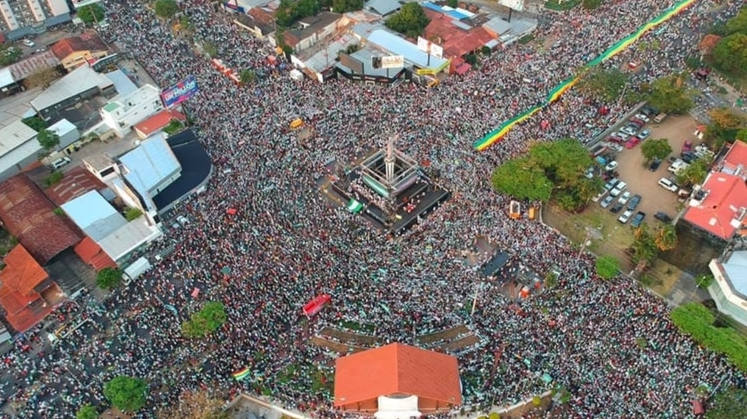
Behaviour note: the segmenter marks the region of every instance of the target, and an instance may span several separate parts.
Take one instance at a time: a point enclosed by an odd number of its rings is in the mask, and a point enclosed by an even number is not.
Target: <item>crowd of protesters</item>
[[[567,390],[569,401],[558,408],[568,418],[687,417],[697,387],[735,384],[741,375],[723,359],[682,336],[667,318],[668,305],[625,280],[605,283],[594,276],[593,256],[573,250],[565,238],[537,221],[508,219],[508,199],[492,191],[488,176],[495,165],[526,150],[528,141],[572,137],[588,141],[592,131],[606,128],[629,105],[594,102],[573,90],[483,154],[471,150],[472,142],[514,115],[543,100],[551,88],[572,75],[578,67],[672,4],[655,0],[607,0],[597,11],[545,15],[551,25],[538,27],[537,38],[558,39],[546,50],[536,43],[512,45],[485,58],[479,67],[464,77],[451,77],[429,91],[408,82],[392,88],[339,81],[292,81],[288,73],[267,59],[275,51],[234,26],[229,15],[204,0],[185,0],[178,3],[192,24],[191,35],[178,37],[141,2],[105,1],[109,26],[106,33],[134,56],[162,87],[194,74],[201,90],[185,104],[216,168],[205,192],[189,198],[176,211],[190,220],[151,248],[154,254],[170,246],[174,250],[140,281],[116,292],[106,303],[112,328],[89,339],[67,339],[39,363],[16,353],[0,367],[20,374],[12,401],[18,405],[17,418],[68,418],[83,403],[105,405],[101,384],[118,375],[141,377],[149,382],[148,404],[136,417],[151,418],[159,408],[175,405],[182,391],[210,388],[234,394],[238,391],[268,395],[282,405],[318,417],[342,416],[330,407],[331,361],[341,355],[308,341],[320,328],[345,321],[361,324],[382,342],[418,343],[418,336],[464,324],[481,339],[477,344],[457,350],[466,406],[490,407],[513,404],[557,385]],[[316,187],[330,160],[346,165],[396,134],[400,136],[397,146],[418,161],[428,160],[439,173],[439,181],[454,193],[451,199],[403,237],[392,239],[366,227],[365,221],[328,202]],[[638,51],[637,59],[647,64],[634,78],[648,80],[684,68],[683,58],[695,50],[703,17],[716,4],[701,0],[669,23],[665,32],[643,38],[657,40],[659,51]],[[467,264],[462,253],[473,248],[480,237],[536,273],[558,272],[558,284],[524,299],[505,296],[503,284],[480,277],[479,264]],[[206,301],[223,301],[229,318],[225,326],[206,339],[183,339],[179,325]],[[213,68],[202,50],[188,39],[210,42],[227,66],[265,75],[241,88]],[[332,296],[333,303],[308,322],[301,314],[302,305],[323,292]],[[288,124],[299,117],[315,132],[308,148],[300,147]],[[738,1],[726,2],[715,18],[724,19],[735,14]],[[230,373],[248,366],[252,376],[237,383]],[[625,57],[615,57],[603,65],[621,66]],[[611,109],[609,115],[598,115],[601,104]],[[65,393],[54,395],[57,384],[64,383]],[[469,308],[479,290],[475,313]],[[493,255],[480,253],[480,263]]]

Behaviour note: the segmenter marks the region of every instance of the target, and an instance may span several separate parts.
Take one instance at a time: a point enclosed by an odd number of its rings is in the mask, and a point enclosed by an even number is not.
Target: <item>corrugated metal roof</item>
[[[143,196],[150,196],[151,190],[157,185],[168,177],[172,176],[175,171],[180,170],[181,165],[168,145],[163,134],[159,133],[142,142],[138,147],[120,157],[120,160],[128,170],[125,177],[130,184]]]
[[[440,58],[431,55],[429,60],[428,54],[418,49],[416,45],[390,32],[380,29],[372,32],[369,38],[369,42],[373,43],[390,52],[394,55],[400,55],[404,56],[405,60],[410,62],[421,68],[428,68],[435,69],[446,65],[447,60]]]
[[[0,88],[5,87],[15,82],[11,71],[9,67],[5,67],[1,69],[0,70]]]
[[[380,15],[385,16],[401,8],[401,4],[395,0],[370,0],[365,4],[365,8],[374,11]]]
[[[69,201],[61,206],[70,219],[88,236],[97,242],[102,240],[127,223],[126,219],[96,191],[90,191]]]
[[[38,111],[46,109],[64,100],[78,95],[91,89],[96,88],[103,89],[113,85],[113,83],[110,79],[94,70],[88,66],[84,65],[74,70],[53,84],[38,96],[31,101],[31,105]]]
[[[17,120],[4,127],[0,128],[0,157],[30,140],[34,138],[38,133],[20,120]]]
[[[130,94],[134,92],[138,89],[137,85],[121,70],[116,70],[105,74],[106,77],[111,80],[115,88],[119,94],[125,96]]]
[[[145,243],[155,239],[162,234],[155,226],[151,227],[146,224],[143,217],[126,224],[98,243],[105,252],[115,261],[119,260],[138,247]]]
[[[511,29],[511,24],[499,17],[493,17],[482,26],[494,32],[499,35],[501,35],[507,32]]]

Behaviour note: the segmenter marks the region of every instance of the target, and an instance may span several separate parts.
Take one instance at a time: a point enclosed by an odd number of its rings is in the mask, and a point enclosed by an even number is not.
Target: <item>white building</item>
[[[708,289],[711,296],[714,300],[720,312],[730,316],[747,327],[747,251],[735,251],[722,260],[718,259],[713,259],[709,265],[715,279],[711,284]]]
[[[16,174],[24,167],[38,160],[38,155],[43,149],[36,138],[37,132],[25,124],[21,120],[17,120],[0,129],[0,181],[4,180]]]
[[[14,40],[35,33],[32,28],[37,27],[47,27],[57,25],[71,20],[69,15],[70,9],[65,0],[0,0],[0,31],[7,34],[9,39]]]
[[[144,120],[154,114],[160,111],[164,108],[160,98],[160,90],[151,85],[147,84],[135,91],[127,95],[115,97],[104,106],[100,111],[103,122],[113,130],[121,138],[131,131],[132,126]]]
[[[76,126],[66,119],[62,119],[47,128],[59,136],[59,144],[57,148],[58,150],[62,150],[70,146],[80,139],[80,133]]]
[[[159,237],[162,233],[156,225],[149,222],[146,216],[128,222],[98,191],[90,191],[60,206],[67,216],[89,237],[98,244],[107,255],[119,265],[127,260],[131,253]]]

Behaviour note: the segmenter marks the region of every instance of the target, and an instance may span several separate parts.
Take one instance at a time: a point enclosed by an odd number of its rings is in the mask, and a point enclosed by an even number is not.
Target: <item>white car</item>
[[[618,201],[620,204],[625,205],[630,199],[632,195],[629,191],[625,191],[619,198]]]
[[[619,163],[613,160],[608,163],[607,164],[605,167],[605,171],[611,171],[615,170],[618,167]]]
[[[623,212],[618,219],[618,221],[624,224],[628,222],[633,214],[633,211],[629,210],[625,210],[627,211]]]
[[[32,41],[29,39],[25,39],[22,42],[25,46],[30,47],[35,47],[36,44]]]
[[[620,181],[610,193],[610,196],[615,197],[616,197],[622,193],[627,187],[627,183]]]
[[[670,165],[667,169],[669,172],[677,174],[679,173],[686,168],[689,167],[689,164],[680,159],[678,159]]]
[[[678,187],[678,186],[668,179],[666,178],[663,178],[659,179],[658,184],[662,187],[672,192],[677,192],[679,188]]]
[[[638,114],[636,114],[635,117],[636,118],[642,121],[647,123],[650,121],[649,117],[644,114],[640,113]]]
[[[619,153],[620,151],[621,153],[624,149],[625,148],[621,145],[616,143],[610,142],[603,142],[602,145]]]
[[[606,209],[607,208],[611,205],[614,199],[614,197],[612,196],[607,196],[600,204],[601,207]]]
[[[635,135],[637,132],[638,131],[631,126],[626,126],[621,129],[620,132],[623,133],[630,135]]]
[[[608,191],[606,190],[604,190],[596,196],[592,198],[592,201],[596,203],[597,202],[601,199],[606,195]]]

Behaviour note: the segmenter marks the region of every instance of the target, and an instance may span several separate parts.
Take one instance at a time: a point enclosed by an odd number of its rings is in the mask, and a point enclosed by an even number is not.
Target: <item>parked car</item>
[[[36,45],[32,40],[28,39],[23,39],[22,43],[26,46],[32,48],[36,46]]]
[[[639,129],[645,126],[646,122],[643,121],[643,120],[633,117],[629,119],[629,122],[636,125]]]
[[[642,223],[644,219],[646,214],[643,212],[638,212],[634,217],[631,223],[631,226],[636,228],[640,226]]]
[[[640,109],[640,113],[641,113],[649,117],[649,118],[654,115],[658,114],[658,110],[650,106],[645,106]]]
[[[630,149],[636,146],[640,141],[641,140],[637,137],[632,137],[627,141],[625,143],[625,147],[629,149]]]
[[[613,160],[606,164],[605,169],[605,171],[611,171],[615,170],[619,166],[618,162]]]
[[[622,133],[624,133],[631,136],[636,134],[638,130],[636,129],[638,128],[631,125],[628,125],[619,130]]]
[[[610,206],[614,199],[614,197],[610,195],[610,196],[605,197],[600,204],[601,207],[603,208],[607,208]]]
[[[665,213],[663,212],[657,212],[654,216],[654,218],[661,221],[665,223],[668,223],[672,221],[672,218]]]
[[[619,216],[618,221],[624,224],[628,222],[633,214],[633,211],[629,210],[626,210],[624,213]]]
[[[651,120],[650,119],[647,114],[641,113],[639,113],[635,115],[635,119],[636,118],[643,121],[647,123]]]
[[[627,188],[627,184],[624,182],[620,181],[615,187],[615,188],[610,191],[610,196],[615,197],[619,195]]]
[[[606,147],[619,153],[623,151],[624,147],[621,145],[615,142],[603,142],[605,143],[601,143]]]
[[[676,159],[667,169],[669,172],[677,174],[689,166],[689,164],[684,161],[680,159]]]
[[[632,197],[628,203],[628,210],[633,211],[636,209],[642,199],[643,198],[639,195],[637,194]]]
[[[603,191],[594,197],[592,199],[593,202],[599,202],[608,192],[608,190],[605,190]]]
[[[619,213],[622,209],[624,205],[618,202],[611,207],[610,211],[615,214]]]
[[[661,164],[662,160],[657,158],[655,158],[649,166],[649,170],[653,172],[657,171],[659,168]]]
[[[684,153],[692,151],[692,147],[693,147],[692,141],[689,140],[684,142],[682,149],[682,153]]]
[[[678,188],[678,187],[675,183],[670,180],[666,178],[663,178],[659,179],[658,184],[662,187],[672,192],[677,192]]]
[[[612,190],[616,186],[619,181],[617,178],[614,178],[610,180],[604,185],[605,190],[609,191]]]
[[[625,191],[625,192],[621,194],[618,200],[618,202],[624,205],[625,204],[629,201],[632,195],[631,192],[627,191]]]
[[[683,152],[681,155],[681,159],[686,163],[691,163],[695,160],[697,160],[698,156],[694,153],[690,151],[686,151],[688,152]]]
[[[608,139],[609,142],[616,143],[624,143],[625,141],[625,139],[620,136],[619,137],[619,133],[613,133]]]
[[[651,131],[648,129],[644,129],[638,133],[637,136],[641,141],[645,140],[646,139],[651,135]]]

